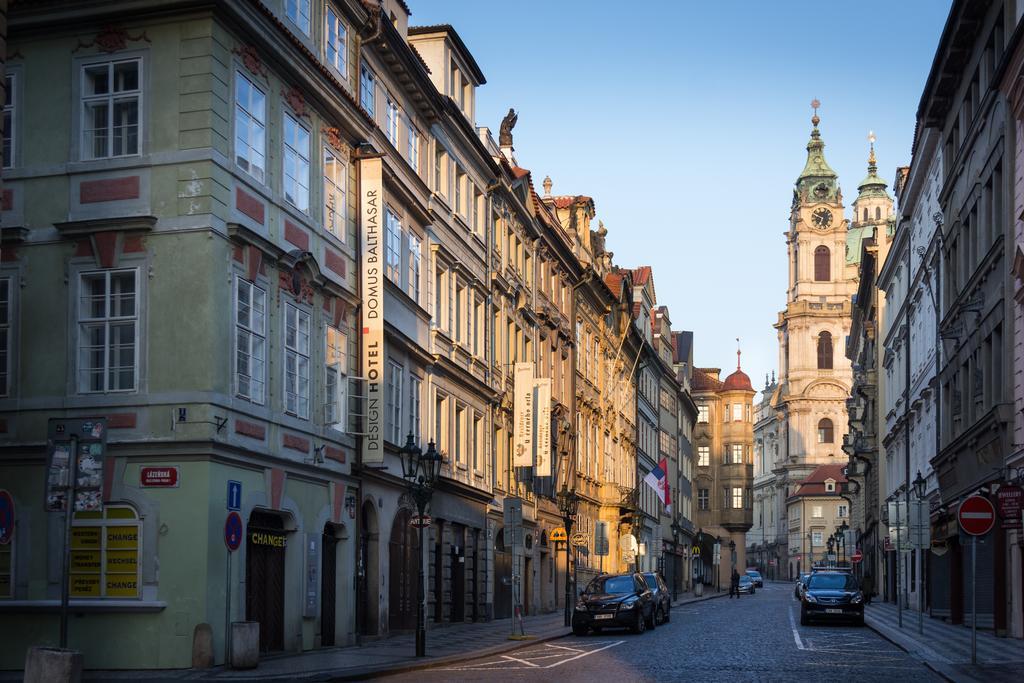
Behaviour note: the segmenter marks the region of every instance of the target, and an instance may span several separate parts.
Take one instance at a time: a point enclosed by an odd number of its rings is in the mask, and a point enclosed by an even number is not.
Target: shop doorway
[[[512,577],[511,554],[506,548],[504,538],[504,528],[496,532],[494,547],[494,570],[495,574],[494,591],[494,619],[507,618],[512,617]]]
[[[335,530],[335,525],[328,523],[324,525],[322,539],[321,605],[321,646],[335,646],[336,632],[337,554],[338,542]]]
[[[375,636],[379,634],[380,622],[380,586],[382,579],[379,570],[379,536],[377,514],[372,502],[368,500],[361,507],[360,524],[360,538],[357,571],[357,577],[359,613],[359,632],[363,635]]]
[[[450,555],[451,571],[451,622],[456,623],[465,621],[465,598],[466,594],[465,571],[465,528],[460,525],[453,525],[452,540]]]
[[[260,637],[259,648],[261,652],[276,652],[284,649],[284,598],[286,534],[281,516],[270,512],[254,511],[250,516],[247,532],[246,561],[246,619],[260,623]]]
[[[418,538],[418,530],[411,527],[412,513],[407,509],[400,509],[394,520],[389,541],[389,631],[413,630],[416,625],[417,569],[420,556]]]

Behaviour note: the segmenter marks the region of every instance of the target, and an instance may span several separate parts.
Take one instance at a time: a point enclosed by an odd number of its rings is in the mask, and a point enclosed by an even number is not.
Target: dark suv
[[[604,627],[628,627],[636,634],[655,627],[655,607],[653,594],[642,575],[638,573],[602,574],[591,581],[580,596],[573,612],[572,623],[572,630],[575,635],[585,635],[590,628],[599,633]]]
[[[815,571],[809,577],[802,592],[800,623],[805,626],[813,619],[853,620],[859,625],[864,625],[864,602],[863,595],[858,587],[856,578],[850,573],[841,571]]]
[[[653,594],[655,607],[655,623],[658,625],[669,622],[671,617],[671,595],[666,583],[660,573],[656,572],[646,572],[642,575]]]

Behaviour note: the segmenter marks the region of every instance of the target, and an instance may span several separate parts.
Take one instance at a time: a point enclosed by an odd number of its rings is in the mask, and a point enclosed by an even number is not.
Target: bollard
[[[31,647],[26,654],[24,679],[24,683],[78,683],[81,679],[83,667],[83,655],[78,651],[53,647]]]
[[[210,625],[206,623],[201,623],[196,626],[194,630],[192,650],[192,668],[197,669],[204,669],[212,667],[214,663],[213,636],[212,629]]]
[[[231,622],[231,655],[230,668],[239,669],[249,669],[257,667],[259,655],[259,622],[251,621]]]

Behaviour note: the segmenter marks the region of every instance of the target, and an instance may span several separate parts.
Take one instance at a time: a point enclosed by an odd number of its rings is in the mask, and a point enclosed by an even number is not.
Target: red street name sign
[[[415,528],[427,528],[431,525],[432,521],[431,517],[427,515],[423,515],[422,517],[418,515],[413,515],[410,522],[410,525]]]
[[[179,481],[179,471],[177,466],[169,466],[167,467],[144,467],[140,468],[140,485],[143,487],[163,487],[165,488],[178,487]]]
[[[993,528],[995,520],[995,510],[991,502],[983,496],[975,495],[964,500],[959,507],[958,518],[959,523],[964,532],[970,535],[979,536],[985,535]]]
[[[1022,522],[1021,511],[1024,504],[1024,491],[1019,486],[1013,485],[1004,485],[996,492],[999,509],[999,514],[1002,520],[1002,527],[1005,529],[1017,529],[1021,528]]]

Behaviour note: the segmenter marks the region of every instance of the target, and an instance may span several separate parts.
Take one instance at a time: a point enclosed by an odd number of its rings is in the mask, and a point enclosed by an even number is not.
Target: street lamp
[[[919,469],[917,475],[913,483],[913,485],[916,496],[919,500],[924,498],[926,486],[926,480],[922,476],[922,475]]]
[[[569,490],[567,485],[563,484],[562,488],[557,495],[558,508],[561,514],[566,533],[565,550],[566,559],[565,570],[565,601],[564,620],[566,628],[571,626],[571,616],[573,607],[572,600],[572,588],[569,582],[569,541],[574,519],[578,511],[579,499],[575,491]]]
[[[424,529],[423,519],[427,505],[431,499],[440,469],[442,458],[436,449],[433,441],[429,442],[425,453],[415,444],[413,434],[409,433],[405,446],[400,451],[403,473],[409,492],[416,504],[418,513],[420,562],[417,587],[417,619],[415,649],[417,658],[425,656],[425,641],[426,637],[424,605],[425,601],[424,582],[425,578]]]
[[[736,564],[736,544],[734,540],[730,540],[729,545],[730,552],[731,556],[731,569],[735,572]]]
[[[720,574],[721,570],[720,568],[721,562],[720,558],[721,546],[721,537],[716,535],[716,542],[718,554],[718,565],[715,570],[717,577],[717,586],[716,591],[721,591],[720,582]],[[731,582],[731,576],[730,579]]]
[[[844,520],[837,529],[838,534],[837,539],[842,549],[842,562],[846,563],[846,533],[849,529],[849,525]]]
[[[674,517],[670,528],[673,538],[675,549],[679,554],[679,538],[684,530],[682,526],[678,523],[678,518]],[[678,567],[676,566],[673,567],[673,584],[672,588],[673,596],[673,601],[677,600],[678,587],[680,568],[686,564],[684,562],[680,562]],[[685,557],[686,550],[682,551]]]

